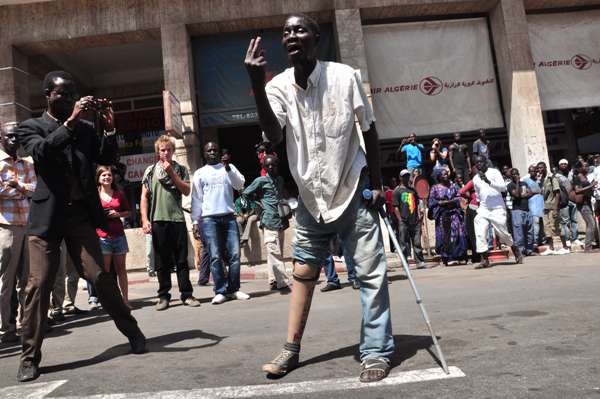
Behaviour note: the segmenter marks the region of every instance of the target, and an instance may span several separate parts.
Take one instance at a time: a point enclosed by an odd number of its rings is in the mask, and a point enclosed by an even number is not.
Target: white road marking
[[[49,382],[28,384],[24,384],[2,388],[0,388],[0,398],[5,399],[34,399],[43,398],[60,386],[67,382],[67,380],[58,380]]]
[[[445,374],[441,368],[409,371],[391,374],[385,379],[379,382],[366,384],[359,381],[357,377],[307,381],[292,383],[280,383],[240,386],[231,386],[186,390],[179,390],[155,392],[110,394],[103,394],[84,397],[88,399],[204,399],[227,398],[250,398],[254,397],[328,392],[367,389],[393,386],[408,383],[464,377],[466,375],[457,367],[449,367],[450,374]],[[62,397],[59,399],[83,399],[82,395],[75,397]]]

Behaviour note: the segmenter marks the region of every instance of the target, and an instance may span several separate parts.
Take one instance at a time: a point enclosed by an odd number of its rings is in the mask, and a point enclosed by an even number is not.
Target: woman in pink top
[[[104,260],[104,267],[106,272],[110,272],[111,264],[113,264],[117,275],[119,287],[120,287],[125,304],[131,308],[128,301],[128,280],[126,270],[126,255],[128,251],[128,245],[121,218],[130,217],[130,207],[123,192],[118,190],[113,181],[113,177],[111,167],[107,166],[98,166],[96,174],[96,178],[100,200],[106,216],[107,223],[107,227],[106,231],[101,229],[96,230],[99,239]]]

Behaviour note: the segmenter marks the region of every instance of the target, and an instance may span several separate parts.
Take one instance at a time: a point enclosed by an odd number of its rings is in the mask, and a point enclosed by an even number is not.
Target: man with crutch
[[[360,381],[367,382],[379,381],[388,375],[394,347],[391,325],[386,260],[376,207],[382,206],[383,198],[379,160],[379,145],[374,116],[359,75],[349,66],[331,62],[323,62],[316,59],[316,50],[320,36],[319,25],[311,18],[304,15],[292,15],[285,21],[282,42],[293,67],[274,77],[265,87],[265,67],[267,60],[261,46],[261,36],[251,40],[245,59],[245,63],[252,85],[261,127],[267,139],[274,144],[282,142],[284,126],[287,134],[287,150],[291,172],[299,188],[300,198],[296,214],[296,235],[293,247],[293,276],[295,280],[289,308],[287,340],[281,352],[262,368],[267,374],[283,376],[296,367],[299,361],[300,344],[308,316],[314,290],[321,268],[329,254],[329,240],[339,234],[344,247],[344,253],[353,257],[359,282],[363,317],[360,347],[361,368]],[[355,117],[358,121],[365,141],[366,154],[361,148]],[[366,188],[372,189],[372,199],[365,201],[361,193]]]

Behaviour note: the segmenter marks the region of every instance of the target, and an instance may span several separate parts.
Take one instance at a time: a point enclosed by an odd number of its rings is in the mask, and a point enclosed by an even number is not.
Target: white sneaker
[[[584,243],[578,239],[577,239],[572,242],[572,245],[576,246],[580,246],[583,247],[584,245]]]
[[[565,245],[570,248],[571,246],[571,242],[570,240],[566,240]]]
[[[542,252],[540,252],[540,255],[543,256],[554,255],[555,253],[556,252],[549,248],[547,248]]]
[[[239,300],[246,300],[250,299],[250,296],[247,294],[239,290],[230,295],[233,298]]]
[[[565,255],[570,253],[570,250],[564,247],[560,249],[555,251],[555,254],[560,255]]]
[[[220,304],[224,303],[227,299],[228,298],[224,295],[222,294],[218,294],[214,296],[211,302],[213,304]]]

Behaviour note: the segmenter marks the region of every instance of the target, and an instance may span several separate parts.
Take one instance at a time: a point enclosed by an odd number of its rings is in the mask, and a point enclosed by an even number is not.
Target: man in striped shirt
[[[23,296],[28,274],[28,257],[26,241],[26,227],[29,208],[29,198],[35,189],[36,177],[31,157],[21,158],[17,155],[18,145],[14,131],[14,125],[8,125],[1,129],[1,141],[3,150],[0,150],[0,342],[14,342],[18,340],[15,323],[11,318],[11,300],[16,280],[19,288],[19,302],[23,304]]]

